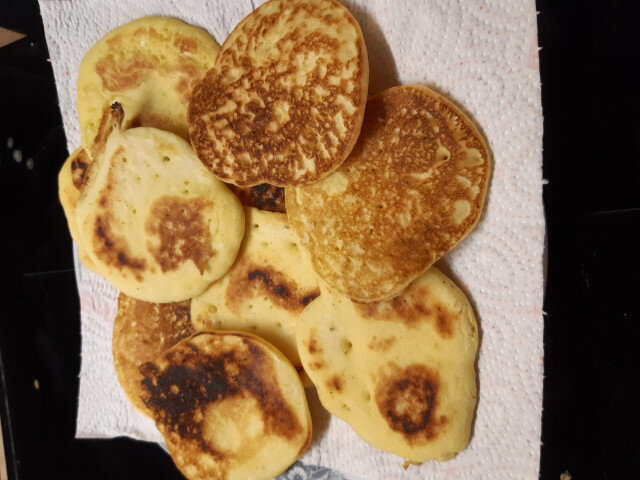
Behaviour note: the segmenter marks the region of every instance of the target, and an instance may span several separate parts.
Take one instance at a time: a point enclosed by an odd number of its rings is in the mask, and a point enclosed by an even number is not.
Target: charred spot
[[[244,187],[228,184],[229,188],[235,193],[243,205],[249,206],[263,210],[282,213],[286,213],[285,202],[285,193],[284,188],[268,184],[263,184],[251,187]]]
[[[423,443],[431,440],[437,436],[440,430],[448,421],[446,417],[437,415],[440,389],[440,379],[438,373],[423,365],[415,364],[401,369],[393,365],[390,375],[382,375],[376,386],[375,400],[379,410],[391,429],[402,434],[409,443],[419,442]]]
[[[77,190],[81,190],[89,165],[90,161],[86,152],[83,148],[73,159],[71,163],[71,168],[72,182],[74,186]]]
[[[250,259],[243,259],[234,265],[226,294],[230,309],[237,309],[241,302],[247,298],[251,298],[265,293],[274,304],[293,313],[300,313],[310,302],[309,298],[315,298],[321,293],[317,287],[312,290],[303,289],[299,287],[295,281],[271,266],[257,266],[251,263]]]
[[[305,306],[306,306],[316,298],[319,296],[319,292],[314,292],[308,295],[307,295],[301,299],[301,304]]]
[[[333,376],[331,379],[326,382],[326,384],[330,391],[336,391],[340,392],[343,388],[343,383],[342,379],[338,376]]]
[[[197,443],[206,451],[215,456],[221,455],[204,438],[203,425],[205,409],[214,407],[217,402],[247,393],[256,398],[267,431],[286,438],[294,438],[303,430],[296,416],[284,398],[274,378],[272,361],[261,349],[246,338],[242,338],[243,346],[224,351],[216,354],[210,354],[192,347],[191,339],[199,335],[216,335],[203,333],[182,341],[164,355],[163,367],[150,362],[142,365],[139,370],[142,375],[143,401],[157,423],[169,432],[178,434],[182,439],[191,440]]]
[[[145,224],[145,228],[149,235],[158,238],[158,246],[149,245],[149,249],[164,273],[178,269],[180,265],[192,260],[202,275],[209,260],[215,253],[211,245],[212,241],[210,231],[203,212],[211,207],[212,203],[202,198],[197,198],[186,200],[179,197],[165,196],[157,199],[153,204]]]
[[[105,263],[112,266],[120,267],[130,271],[138,281],[142,280],[141,270],[145,269],[145,260],[141,258],[132,257],[127,243],[125,239],[115,234],[111,231],[111,216],[106,214],[96,218],[95,225],[94,245],[96,255]]]

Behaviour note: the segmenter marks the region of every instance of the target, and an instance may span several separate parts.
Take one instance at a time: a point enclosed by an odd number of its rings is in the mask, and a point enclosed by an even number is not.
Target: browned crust
[[[212,207],[211,201],[200,197],[185,199],[175,196],[163,196],[155,200],[151,207],[149,215],[145,222],[145,228],[151,238],[157,237],[159,241],[157,246],[149,245],[149,250],[160,267],[163,273],[177,269],[185,262],[192,261],[203,275],[206,265],[216,253],[211,246],[212,242],[209,226],[205,220],[203,211]]]
[[[435,330],[443,339],[452,339],[454,326],[458,318],[457,314],[453,312],[431,295],[429,288],[418,281],[411,283],[400,295],[388,300],[367,303],[351,300],[357,313],[366,319],[370,318],[387,321],[399,322],[409,329],[420,328],[424,322],[432,322]],[[378,349],[382,349],[381,340],[376,343]],[[377,348],[370,346],[371,350]]]
[[[222,332],[208,331],[197,333],[181,341],[154,362],[147,362],[139,368],[144,378],[141,383],[144,392],[143,401],[166,440],[177,466],[186,474],[185,465],[200,465],[196,478],[226,478],[227,473],[235,465],[250,460],[261,441],[243,445],[238,450],[226,451],[216,447],[207,433],[212,427],[205,425],[206,411],[225,401],[232,401],[248,396],[255,400],[266,429],[266,435],[276,435],[290,442],[302,444],[300,454],[307,446],[311,437],[310,426],[303,425],[276,382],[274,361],[265,350],[274,349],[271,345],[255,336],[239,332]],[[239,344],[224,343],[224,336],[240,338]],[[207,456],[206,466],[201,460]]]
[[[377,301],[396,295],[430,266],[463,239],[473,228],[480,217],[490,173],[490,153],[475,125],[451,102],[424,86],[393,87],[369,99],[360,137],[349,158],[337,171],[324,181],[309,186],[286,189],[286,205],[290,223],[301,239],[301,244],[309,253],[315,270],[329,285],[348,296],[363,302]],[[333,195],[329,190],[330,181],[342,181],[343,191]],[[458,223],[454,221],[458,207],[466,214]]]
[[[184,338],[188,337],[194,333],[190,318],[190,300],[181,302],[160,304],[141,301],[120,293],[118,300],[118,312],[114,323],[112,345],[114,365],[118,380],[129,400],[138,410],[147,416],[151,416],[151,412],[146,408],[141,398],[143,392],[141,382],[143,378],[139,371],[139,367],[145,363],[153,360]]]
[[[267,296],[273,304],[294,314],[298,314],[312,301],[320,295],[320,291],[318,287],[310,289],[302,289],[294,280],[272,266],[255,264],[248,258],[240,258],[232,268],[226,295],[226,300],[230,310],[238,312],[240,306],[245,299],[261,295]]]
[[[242,186],[254,186],[264,182],[279,186],[309,184],[323,178],[342,163],[355,144],[361,127],[368,86],[368,57],[359,25],[350,13],[335,0],[318,0],[311,2],[296,0],[271,0],[258,8],[238,25],[224,43],[216,60],[216,65],[194,89],[189,106],[188,119],[191,141],[199,157],[208,168],[222,180]],[[294,27],[272,47],[282,52],[267,66],[256,66],[247,50],[256,45],[264,46],[261,36],[285,17],[284,12],[292,17],[300,13],[325,24],[326,30],[336,28],[336,19],[332,15],[338,8],[346,24],[357,33],[356,50],[355,73],[351,79],[342,79],[336,86],[327,80],[346,69],[337,57],[338,41],[319,28],[303,35]],[[295,58],[310,52],[320,52],[333,60],[316,65],[307,83],[295,88],[288,85],[288,78],[296,73]],[[354,112],[346,114],[337,97],[350,102]],[[240,93],[250,93],[250,101],[240,97]],[[277,6],[278,12],[264,13]],[[344,121],[338,129],[338,117]],[[324,96],[317,98],[321,88]],[[239,68],[244,70],[237,79]]]
[[[72,182],[75,188],[79,191],[81,190],[85,180],[87,170],[91,161],[89,157],[84,149],[80,149],[77,155],[73,157],[71,165],[71,170]]]
[[[391,365],[387,374],[381,376],[376,385],[375,396],[375,401],[380,413],[392,430],[400,433],[410,445],[427,443],[434,440],[449,421],[445,415],[441,415],[438,410],[440,400],[441,380],[437,372],[421,364],[414,364],[401,369],[396,365]]]

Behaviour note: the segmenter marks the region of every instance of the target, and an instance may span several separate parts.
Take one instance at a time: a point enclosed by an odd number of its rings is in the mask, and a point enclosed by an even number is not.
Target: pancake
[[[286,188],[286,207],[291,225],[301,239],[301,245],[309,254],[315,271],[331,286],[349,297],[366,302],[381,300],[398,294],[413,280],[458,243],[474,228],[482,210],[490,169],[490,154],[480,134],[472,122],[451,102],[425,86],[393,87],[369,99],[361,135],[350,157],[338,170],[320,182],[304,187]]]
[[[477,325],[472,309],[463,293],[451,281],[435,268],[431,268],[415,281],[399,296],[389,301],[373,303],[357,303],[334,291],[326,290],[303,311],[297,332],[297,343],[305,369],[316,386],[320,400],[327,410],[347,422],[361,438],[371,445],[415,462],[448,460],[468,445],[476,398],[476,381],[474,365],[478,342]]]
[[[289,227],[286,214],[267,212],[248,207],[245,209],[246,233],[235,264],[224,277],[214,283],[203,293],[191,301],[191,318],[196,329],[238,330],[258,335],[276,346],[302,375],[303,371],[295,343],[295,329],[301,314],[305,307],[320,294],[317,277],[296,243],[296,236]]]
[[[244,233],[244,214],[237,198],[201,164],[188,143],[177,135],[149,127],[140,127],[123,131],[114,129],[90,166],[77,206],[77,218],[80,240],[98,270],[112,285],[133,298],[158,303],[183,301],[199,294],[212,282],[225,274],[234,261]],[[121,107],[115,103],[111,110],[114,117],[123,118]]]
[[[143,377],[139,370],[140,366],[159,357],[179,341],[195,333],[190,320],[190,301],[159,304],[136,300],[120,292],[118,299],[118,310],[113,329],[112,347],[114,365],[118,380],[129,401],[144,415],[151,417],[151,412],[147,409],[142,400],[143,389],[141,384]]]
[[[284,194],[284,188],[268,184],[262,184],[251,187],[244,187],[228,184],[228,186],[237,196],[243,205],[256,208],[262,210],[282,213],[286,213]]]
[[[366,49],[360,28],[353,16],[335,0],[271,0],[258,8],[237,26],[221,47],[215,66],[196,87],[189,105],[188,120],[192,144],[201,160],[217,176],[226,182],[247,187],[267,182],[279,186],[309,184],[322,178],[341,164],[355,145],[362,123],[368,88],[368,63]]]
[[[77,202],[84,179],[90,160],[84,149],[80,147],[73,152],[67,159],[59,172],[58,179],[59,198],[66,217],[71,237],[75,240],[78,246],[78,255],[81,262],[90,270],[95,271],[96,267],[86,253],[79,241],[78,231],[76,219],[76,208]]]
[[[116,101],[122,104],[126,113],[125,127],[151,126],[172,132],[188,140],[187,107],[190,94],[194,86],[214,64],[219,47],[213,38],[205,31],[173,18],[153,17],[144,17],[121,26],[108,33],[89,50],[81,62],[77,86],[79,120],[83,147],[89,150],[96,135],[103,110]]]
[[[142,400],[150,411],[176,465],[189,480],[219,479],[223,480],[270,480],[282,472],[297,459],[308,446],[311,436],[311,420],[304,391],[296,372],[286,358],[273,346],[253,335],[228,332],[202,332],[181,341],[157,360],[142,366],[144,395]]]

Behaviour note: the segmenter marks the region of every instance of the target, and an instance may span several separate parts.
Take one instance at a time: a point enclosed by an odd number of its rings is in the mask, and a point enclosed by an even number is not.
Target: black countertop
[[[640,476],[640,420],[635,393],[640,362],[639,334],[640,256],[638,236],[640,221],[640,92],[635,68],[640,62],[640,2],[538,0],[538,19],[544,119],[544,200],[548,225],[548,269],[545,305],[545,367],[541,475],[542,479],[557,479],[567,470],[576,478],[635,478]],[[168,456],[156,446],[127,439],[74,440],[80,347],[78,301],[73,269],[71,243],[62,209],[57,198],[57,173],[68,153],[38,7],[34,0],[3,0],[0,4],[0,27],[21,31],[28,36],[0,50],[0,249],[2,256],[0,299],[0,411],[9,478],[19,480],[53,478],[78,479],[181,478]]]

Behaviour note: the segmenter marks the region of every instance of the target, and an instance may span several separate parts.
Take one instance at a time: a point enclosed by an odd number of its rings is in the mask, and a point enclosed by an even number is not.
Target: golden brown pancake
[[[190,319],[190,301],[160,304],[141,301],[120,293],[118,300],[118,312],[114,323],[112,343],[114,366],[120,384],[131,403],[143,414],[152,417],[151,412],[147,409],[142,400],[143,388],[141,383],[143,377],[139,370],[140,366],[159,357],[179,341],[189,336],[195,332]]]
[[[78,246],[78,255],[81,262],[90,270],[95,271],[95,266],[79,241],[76,218],[76,210],[77,202],[80,192],[90,160],[84,149],[80,147],[73,152],[67,159],[63,165],[59,173],[58,178],[59,198],[66,217],[71,237],[75,240]]]
[[[176,465],[189,480],[217,479],[222,480],[269,480],[277,476],[296,460],[307,447],[311,437],[311,420],[304,391],[296,372],[286,358],[274,347],[258,337],[248,334],[212,331],[199,333],[181,341],[154,362],[147,363],[141,366],[144,404],[150,411]]]
[[[301,245],[309,254],[315,271],[332,287],[350,297],[365,302],[375,301],[397,295],[412,281],[465,237],[474,227],[482,210],[490,168],[490,154],[477,128],[459,109],[448,100],[423,86],[393,87],[369,99],[361,135],[351,155],[339,169],[318,183],[309,186],[286,189],[286,205],[290,223],[300,238]]]
[[[297,238],[289,227],[286,215],[280,213],[261,211],[254,208],[245,207],[245,235],[235,263],[225,276],[212,284],[200,295],[192,299],[191,308],[192,322],[197,330],[211,329],[244,331],[260,336],[278,348],[302,375],[303,381],[310,385],[304,374],[296,346],[295,331],[300,316],[305,307],[320,294],[318,278],[296,243]]]
[[[231,184],[227,185],[237,196],[243,205],[256,208],[262,210],[273,212],[286,213],[284,194],[284,188],[268,184],[262,184],[251,187],[242,187]]]
[[[322,294],[308,306],[301,316],[296,335],[301,358],[308,374],[316,386],[321,403],[332,413],[345,421],[369,444],[415,462],[449,459],[468,445],[476,398],[476,381],[474,364],[478,342],[477,324],[471,307],[464,295],[454,283],[436,269],[431,267],[400,295],[390,300],[372,303],[357,303],[331,289],[322,289]]]
[[[247,186],[268,183],[279,186],[309,184],[322,178],[341,164],[355,145],[362,122],[368,87],[368,65],[366,49],[359,25],[349,12],[334,0],[272,0],[259,7],[238,25],[223,44],[216,60],[216,65],[195,88],[189,107],[188,117],[191,141],[201,160],[213,173],[226,182]]]
[[[91,153],[91,143],[95,137],[104,108],[117,101],[122,104],[126,113],[125,127],[151,126],[170,131],[188,140],[188,129],[186,116],[189,97],[194,86],[214,64],[219,47],[213,38],[205,31],[173,18],[153,17],[144,17],[114,29],[97,42],[87,53],[81,62],[77,88],[78,100],[78,112],[83,146]]]
[[[78,201],[76,214],[80,240],[97,269],[109,282],[125,294],[141,300],[161,303],[182,301],[199,294],[213,281],[223,276],[233,263],[244,233],[244,213],[237,197],[202,165],[188,143],[177,135],[151,127],[139,127],[126,130],[114,129],[90,166]],[[115,103],[112,109],[114,117],[122,118],[122,108]]]

